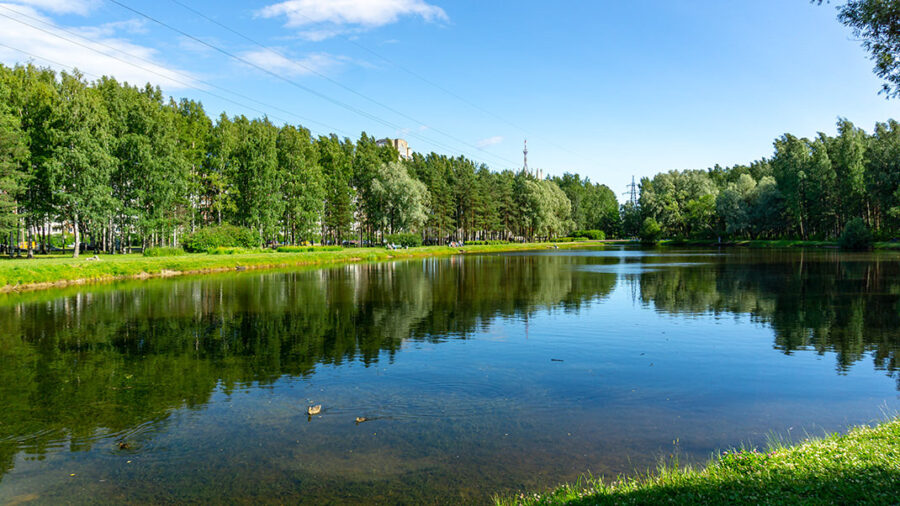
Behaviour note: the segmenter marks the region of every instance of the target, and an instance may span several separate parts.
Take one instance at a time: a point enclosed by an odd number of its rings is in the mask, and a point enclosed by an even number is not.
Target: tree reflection
[[[458,258],[344,266],[339,268],[288,273],[248,274],[75,290],[66,296],[49,293],[7,298],[0,310],[0,473],[12,468],[17,452],[38,456],[62,444],[74,451],[90,449],[102,437],[142,425],[149,420],[163,421],[174,409],[204,406],[218,387],[227,393],[244,386],[270,384],[283,375],[301,377],[313,374],[318,365],[358,361],[368,365],[384,359],[391,360],[405,340],[436,342],[448,339],[465,339],[497,318],[521,318],[536,311],[575,311],[587,300],[608,295],[617,283],[614,275],[579,276],[565,258],[519,256]]]
[[[876,368],[898,378],[898,357],[900,353],[900,265],[895,256],[867,254],[852,255],[833,252],[746,252],[725,256],[712,265],[674,267],[641,273],[635,282],[639,283],[641,300],[664,312],[675,314],[708,313],[746,315],[771,327],[774,332],[774,347],[788,354],[798,350],[814,350],[820,354],[833,351],[836,355],[838,372],[843,373],[868,355],[872,357]]]

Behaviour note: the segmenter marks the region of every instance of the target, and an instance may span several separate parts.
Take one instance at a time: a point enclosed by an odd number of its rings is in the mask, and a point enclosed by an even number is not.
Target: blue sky
[[[877,94],[880,83],[858,41],[835,18],[834,6],[817,7],[804,0],[652,0],[614,1],[334,0],[267,0],[239,2],[196,0],[116,0],[134,11],[108,0],[0,0],[0,61],[7,64],[28,61],[60,68],[78,66],[90,79],[106,73],[131,82],[160,84],[167,94],[202,100],[209,114],[269,115],[275,123],[300,123],[319,134],[333,132],[356,139],[362,130],[378,137],[406,137],[414,151],[464,154],[497,169],[521,167],[523,138],[529,139],[529,165],[553,174],[576,171],[623,193],[630,179],[673,169],[697,169],[748,162],[771,153],[773,139],[785,132],[811,137],[818,131],[833,133],[837,117],[846,117],[870,132],[875,122],[897,117],[900,104]],[[183,35],[143,17],[142,13],[182,31]],[[230,58],[215,48],[234,54],[254,66]],[[227,28],[186,9],[179,1]]]

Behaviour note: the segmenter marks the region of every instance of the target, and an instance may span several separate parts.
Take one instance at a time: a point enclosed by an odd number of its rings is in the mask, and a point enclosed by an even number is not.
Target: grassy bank
[[[664,246],[687,246],[710,247],[724,246],[733,247],[766,248],[839,248],[837,241],[820,241],[783,239],[777,240],[731,240],[719,242],[715,240],[694,240],[670,239],[661,241],[660,240],[659,245]],[[873,248],[877,250],[900,250],[900,242],[877,242],[873,244]]]
[[[661,467],[656,474],[633,478],[622,478],[606,483],[598,479],[589,479],[577,486],[567,485],[545,494],[533,494],[495,500],[498,505],[613,504],[845,504],[897,504],[900,499],[900,417],[875,427],[859,427],[845,434],[807,441],[796,446],[774,445],[765,453],[753,450],[727,452],[714,459],[702,470]]]
[[[175,256],[147,257],[139,255],[101,255],[98,260],[89,260],[89,255],[76,259],[68,258],[0,259],[0,292],[38,289],[94,282],[231,271],[235,270],[281,268],[300,266],[452,255],[463,253],[480,253],[543,249],[554,246],[549,243],[530,243],[524,244],[484,245],[456,247],[433,246],[396,250],[387,250],[383,248],[351,248],[334,251],[327,250],[295,253],[259,252],[215,255],[204,253]],[[571,248],[602,244],[597,242],[558,243],[559,248]]]

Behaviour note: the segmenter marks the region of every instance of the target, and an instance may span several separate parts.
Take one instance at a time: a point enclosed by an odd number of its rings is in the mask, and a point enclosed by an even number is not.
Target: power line
[[[248,109],[266,116],[267,112],[209,91],[173,77],[135,63],[104,52],[76,40],[71,39],[13,17],[0,13],[0,16],[76,45],[131,66],[217,98]],[[168,73],[182,76],[188,79],[237,96],[294,117],[304,122],[317,124],[331,130],[347,135],[346,133],[330,125],[304,117],[282,108],[256,100],[248,96],[227,89],[209,82],[197,79],[192,76],[177,71],[167,70]],[[95,41],[76,33],[54,25],[2,5],[0,8],[39,22],[56,29],[73,35],[91,43],[105,47],[133,58],[147,62],[153,65],[158,64],[140,56],[132,54],[99,41]],[[25,51],[8,46],[4,46],[22,53],[32,55]],[[272,115],[272,117],[289,123],[290,121]],[[52,61],[44,57],[34,56],[46,61]],[[53,63],[68,68],[75,68],[71,66]]]
[[[508,125],[531,137],[535,137],[526,129],[478,105],[456,93],[389,58],[357,42],[351,38],[344,35],[340,35],[345,41],[383,60],[401,70],[469,106]],[[178,0],[169,0],[174,3],[232,32],[237,33],[229,28],[186,5]],[[586,161],[591,161],[589,158],[551,141],[549,144],[568,153],[576,156]],[[303,13],[295,11],[294,14],[298,15],[308,20],[312,23],[316,23],[316,21]]]
[[[320,72],[314,68],[294,60],[286,55],[206,15],[200,11],[189,6],[177,0],[169,0],[174,3],[202,18],[246,40],[259,47],[280,57],[294,65],[320,77],[345,90],[404,118],[424,126],[424,123],[384,103],[359,92]],[[431,126],[432,130],[466,146],[481,151],[501,160],[514,164],[514,162],[492,153],[480,147],[458,138],[451,134]]]
[[[67,68],[80,73],[83,75],[92,77],[99,80],[102,76],[78,69],[77,67],[65,64],[49,58],[41,56],[19,48],[0,43],[0,47],[4,47],[38,60],[42,60],[58,67]],[[206,92],[213,96],[233,103],[265,115],[265,112],[253,109],[253,108],[240,103],[218,95]],[[291,122],[283,118],[272,115],[268,117],[275,118],[288,124]]]
[[[125,4],[117,0],[108,0],[111,2],[129,11],[153,22],[244,64],[254,68],[288,84],[354,113],[393,129],[402,130],[399,126],[372,114],[310,88],[284,76],[263,67],[229,51],[201,39],[173,26]],[[452,152],[455,149],[432,139],[416,134],[410,134],[411,136],[430,143]],[[488,153],[492,157],[503,160],[501,157]],[[464,144],[466,142],[447,136]],[[423,124],[413,118],[416,123]],[[368,99],[377,103],[374,99]]]

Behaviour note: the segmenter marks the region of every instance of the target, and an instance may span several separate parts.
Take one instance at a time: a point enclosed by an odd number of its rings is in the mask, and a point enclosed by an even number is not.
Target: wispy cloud
[[[99,0],[12,0],[16,4],[34,7],[34,8],[58,14],[71,14],[86,15],[101,2]]]
[[[265,49],[243,52],[240,56],[254,64],[271,71],[293,76],[325,73],[346,63],[348,59],[326,53],[313,53],[300,58],[290,58],[285,56],[285,51],[280,49],[276,52]]]
[[[358,29],[368,29],[394,23],[403,17],[419,17],[429,22],[449,21],[448,16],[444,10],[423,0],[288,0],[265,7],[256,13],[260,16],[266,18],[286,17],[285,26],[293,28],[314,27],[301,32],[302,37],[315,41],[354,31],[352,27]]]
[[[71,70],[69,65],[94,76],[107,75],[136,84],[151,82],[168,90],[195,87],[195,80],[189,73],[170,68],[161,62],[155,49],[133,43],[123,38],[123,32],[130,33],[142,26],[139,22],[131,21],[84,27],[63,27],[36,9],[44,9],[53,12],[79,13],[79,9],[87,9],[94,3],[86,0],[66,1],[36,0],[18,0],[18,4],[0,2],[0,43],[7,47],[0,47],[0,63],[13,64],[33,59],[35,63],[60,70]]]
[[[496,145],[502,143],[504,139],[502,136],[494,136],[488,138],[482,139],[476,142],[476,145],[480,148]]]

